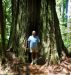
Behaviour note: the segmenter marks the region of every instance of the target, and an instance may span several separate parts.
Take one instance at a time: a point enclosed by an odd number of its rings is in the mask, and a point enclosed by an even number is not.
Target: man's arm
[[[37,37],[38,41],[38,48],[41,49],[43,48],[43,46],[40,41],[39,37]]]
[[[38,36],[37,37],[38,48],[40,49],[40,40]]]

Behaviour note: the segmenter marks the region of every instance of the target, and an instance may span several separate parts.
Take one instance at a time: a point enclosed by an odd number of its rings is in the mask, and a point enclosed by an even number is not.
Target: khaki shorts
[[[37,47],[35,48],[30,48],[30,52],[38,52],[38,48]]]

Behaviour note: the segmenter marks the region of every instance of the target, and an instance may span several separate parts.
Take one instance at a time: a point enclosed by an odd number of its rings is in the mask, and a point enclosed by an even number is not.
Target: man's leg
[[[35,55],[33,51],[31,54],[31,58],[32,60],[31,64],[34,64]]]
[[[35,47],[34,49],[32,49],[31,57],[32,61],[31,65],[32,64],[37,64],[37,62],[38,54],[36,53],[38,53]]]
[[[36,48],[38,47],[34,48],[34,56],[35,54],[34,60],[34,64],[37,64],[38,56],[38,48]]]
[[[37,52],[33,52],[31,58],[32,56],[32,63],[30,64],[37,64],[37,61],[38,57]]]
[[[35,54],[34,63],[37,64],[38,56],[38,52],[35,52]]]

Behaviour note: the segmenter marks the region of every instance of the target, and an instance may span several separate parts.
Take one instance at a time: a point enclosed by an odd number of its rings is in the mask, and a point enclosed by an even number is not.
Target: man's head
[[[36,35],[36,31],[32,31],[32,35],[35,36]]]

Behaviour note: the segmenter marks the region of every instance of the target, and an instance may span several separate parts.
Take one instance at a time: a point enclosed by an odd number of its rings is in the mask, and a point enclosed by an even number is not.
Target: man
[[[32,62],[31,64],[34,64],[34,61],[37,60],[38,49],[38,45],[40,41],[38,36],[36,36],[36,31],[32,31],[32,35],[30,36],[29,36],[28,40],[28,44],[30,49]]]

